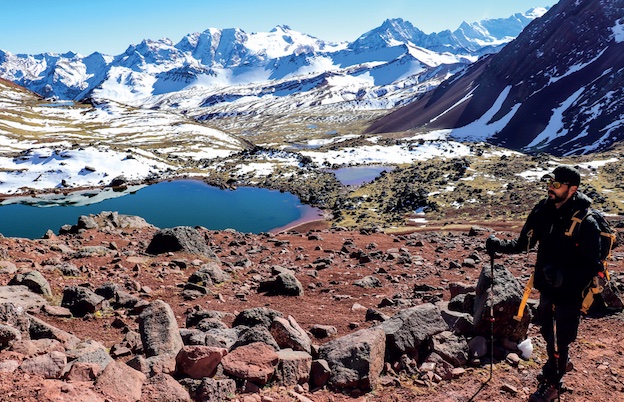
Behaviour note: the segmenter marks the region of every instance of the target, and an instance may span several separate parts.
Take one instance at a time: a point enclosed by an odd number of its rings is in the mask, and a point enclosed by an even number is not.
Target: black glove
[[[502,240],[498,238],[494,235],[490,235],[486,241],[485,248],[486,246],[486,251],[488,255],[492,256],[497,252],[501,251],[503,242]]]
[[[562,272],[553,265],[548,265],[544,266],[543,271],[544,277],[547,284],[553,288],[559,288],[563,283],[563,276]]]

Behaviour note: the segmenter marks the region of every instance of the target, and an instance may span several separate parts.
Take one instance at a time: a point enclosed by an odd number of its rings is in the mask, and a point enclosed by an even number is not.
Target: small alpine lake
[[[301,203],[295,195],[275,190],[251,187],[241,187],[234,190],[224,190],[207,184],[199,180],[173,180],[150,185],[134,186],[122,191],[110,189],[74,192],[64,195],[52,194],[29,197],[11,197],[0,203],[0,233],[6,237],[41,238],[49,228],[57,234],[61,226],[68,224],[75,225],[80,215],[98,214],[103,211],[115,211],[121,214],[141,216],[149,223],[160,228],[180,226],[202,226],[212,230],[221,230],[230,228],[240,232],[258,233],[271,231],[301,220],[320,219],[322,215],[320,210]]]
[[[384,172],[391,171],[395,168],[391,166],[353,166],[351,167],[340,168],[333,171],[338,181],[340,181],[343,185],[354,186],[360,185],[372,181],[378,177]]]

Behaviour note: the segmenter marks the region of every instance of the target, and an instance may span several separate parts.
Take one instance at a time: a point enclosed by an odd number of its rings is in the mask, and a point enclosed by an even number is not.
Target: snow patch
[[[564,134],[563,131],[568,131],[563,128],[563,114],[583,93],[586,87],[582,87],[569,97],[568,99],[561,103],[559,108],[554,109],[550,121],[543,131],[534,138],[525,148],[526,149],[536,148],[539,149],[545,147],[549,142],[558,138]]]
[[[450,136],[458,140],[475,141],[483,141],[492,136],[503,129],[513,117],[518,109],[520,108],[521,104],[517,104],[511,109],[509,113],[498,120],[490,123],[495,114],[499,112],[501,107],[511,90],[511,86],[507,86],[500,94],[490,109],[477,120],[465,126],[452,130]]]
[[[618,20],[615,25],[611,28],[613,32],[614,38],[614,39],[617,43],[621,43],[624,42],[624,22],[620,20]]]

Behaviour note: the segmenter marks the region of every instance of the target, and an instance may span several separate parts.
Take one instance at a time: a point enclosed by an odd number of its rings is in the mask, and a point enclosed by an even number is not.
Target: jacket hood
[[[576,209],[582,209],[589,208],[591,205],[592,201],[588,196],[583,193],[579,191],[577,191],[572,198],[573,204]]]

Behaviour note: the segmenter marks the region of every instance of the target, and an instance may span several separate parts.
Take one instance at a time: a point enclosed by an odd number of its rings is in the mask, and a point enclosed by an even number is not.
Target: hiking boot
[[[529,402],[551,402],[555,400],[559,395],[559,389],[558,385],[547,381],[544,381],[539,385],[537,390],[529,397]]]
[[[566,365],[565,372],[567,373],[573,370],[574,369],[574,365],[571,359],[568,358]],[[543,372],[543,371],[536,375],[536,377],[537,381],[541,383],[545,378]]]

